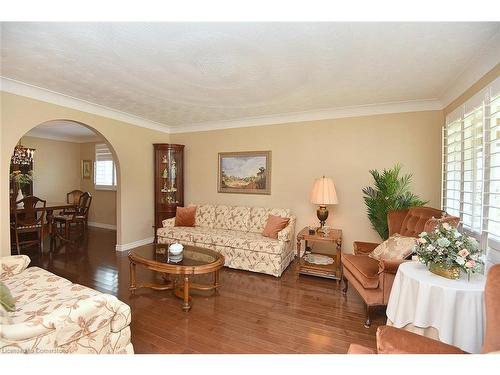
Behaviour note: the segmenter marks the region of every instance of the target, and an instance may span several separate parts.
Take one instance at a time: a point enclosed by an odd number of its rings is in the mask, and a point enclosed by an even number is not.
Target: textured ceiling
[[[80,143],[97,141],[102,139],[102,137],[90,129],[73,121],[59,120],[54,120],[43,123],[35,127],[25,134],[28,136],[46,138],[58,140],[62,140]]]
[[[500,30],[498,23],[2,23],[1,76],[34,85],[174,127],[191,124],[368,104],[439,98],[456,79],[485,43]]]

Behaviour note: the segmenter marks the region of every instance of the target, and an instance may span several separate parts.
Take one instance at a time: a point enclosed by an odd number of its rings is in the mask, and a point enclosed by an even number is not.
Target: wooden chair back
[[[15,226],[19,227],[41,225],[43,225],[43,221],[45,213],[46,201],[34,196],[27,196],[22,199],[15,202],[14,206]],[[36,210],[41,207],[43,207],[43,210]],[[21,204],[22,208],[17,207]]]
[[[79,190],[74,190],[68,193],[67,194],[67,198],[66,202],[72,204],[77,205],[79,202],[80,198],[84,193],[83,191]]]
[[[80,196],[77,208],[77,215],[80,216],[84,216],[86,220],[88,217],[90,207],[92,200],[92,196],[89,192],[85,192]]]

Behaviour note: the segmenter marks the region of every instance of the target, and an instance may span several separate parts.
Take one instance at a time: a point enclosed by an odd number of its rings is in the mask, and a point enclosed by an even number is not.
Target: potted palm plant
[[[30,184],[33,179],[33,171],[31,170],[27,173],[23,173],[19,170],[15,170],[17,171],[13,171],[10,175],[10,179],[13,184],[15,190],[13,191],[14,195],[17,190],[17,194],[16,201],[23,199],[23,195],[22,190],[23,187]]]
[[[382,173],[376,170],[369,171],[374,180],[375,187],[368,186],[362,189],[369,219],[373,228],[380,236],[385,241],[388,237],[388,233],[387,212],[394,210],[401,210],[424,205],[428,202],[422,200],[416,195],[411,192],[410,189],[412,174],[407,174],[400,176],[401,170],[401,164],[396,164],[392,169],[384,169]]]

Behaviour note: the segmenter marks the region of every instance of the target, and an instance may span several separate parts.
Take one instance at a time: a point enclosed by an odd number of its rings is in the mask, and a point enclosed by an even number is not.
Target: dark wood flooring
[[[36,249],[27,249],[22,252],[32,257],[31,265],[36,265],[75,282],[115,296],[131,306],[132,312],[131,332],[135,353],[346,353],[350,343],[356,343],[375,348],[375,333],[377,326],[386,323],[383,311],[374,313],[372,328],[364,329],[364,305],[354,290],[350,289],[346,297],[341,295],[340,286],[335,281],[309,276],[297,276],[294,263],[286,270],[281,278],[225,268],[221,271],[220,280],[222,285],[217,296],[204,292],[193,292],[193,306],[190,312],[182,312],[181,301],[169,291],[138,290],[133,297],[129,292],[129,264],[126,252],[115,252],[115,231],[90,228],[87,239],[79,246],[61,247],[57,255],[39,255]],[[137,265],[137,280],[154,280],[157,276]]]

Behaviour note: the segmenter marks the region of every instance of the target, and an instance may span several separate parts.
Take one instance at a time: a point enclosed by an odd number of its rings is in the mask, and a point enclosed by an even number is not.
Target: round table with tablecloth
[[[485,277],[479,274],[471,276],[470,281],[464,276],[458,280],[451,280],[431,273],[423,264],[416,262],[407,262],[400,265],[393,284],[386,312],[388,319],[387,324],[433,338],[458,347],[465,351],[472,353],[480,353],[483,342],[485,327],[485,316],[484,297]]]

